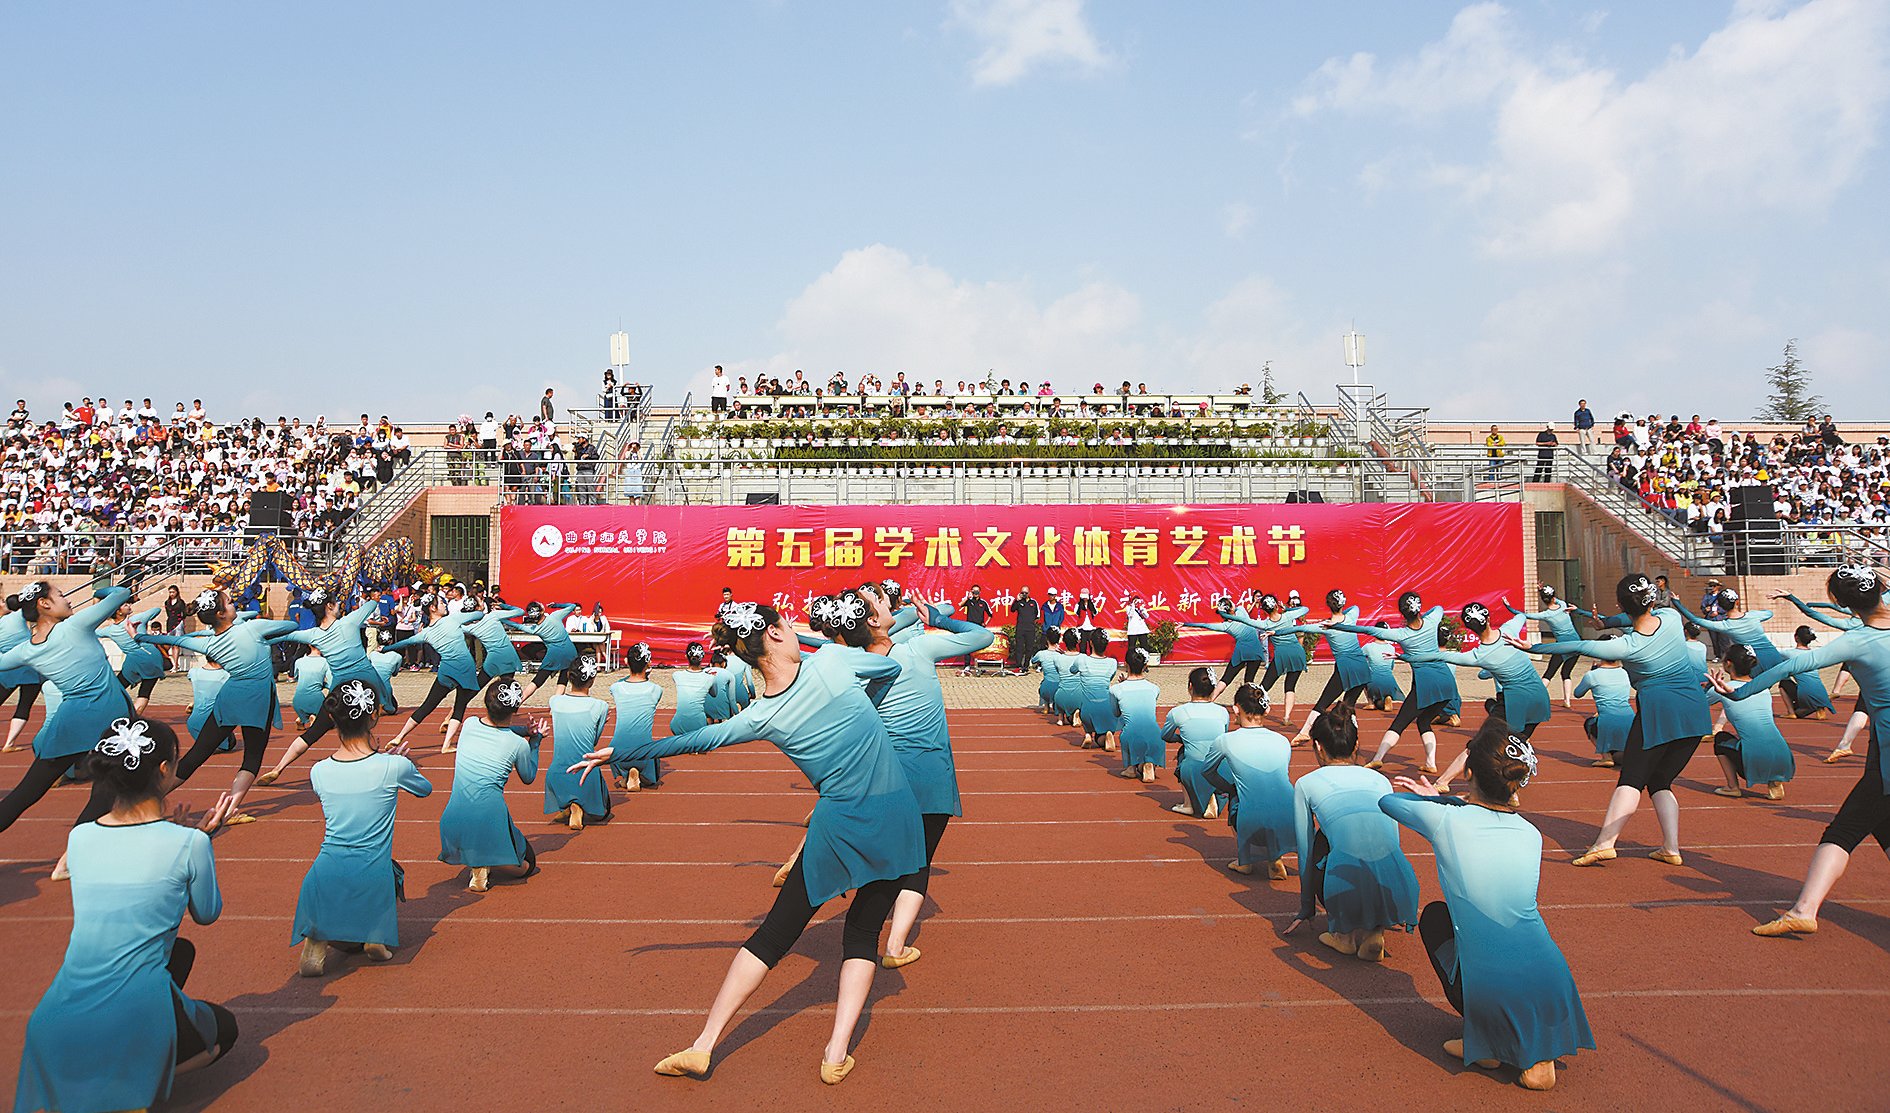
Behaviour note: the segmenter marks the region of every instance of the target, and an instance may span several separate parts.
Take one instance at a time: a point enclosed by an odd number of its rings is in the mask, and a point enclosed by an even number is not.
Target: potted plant
[[[1180,626],[1173,620],[1162,620],[1151,626],[1148,638],[1149,664],[1159,664],[1164,656],[1174,648],[1180,634]]]

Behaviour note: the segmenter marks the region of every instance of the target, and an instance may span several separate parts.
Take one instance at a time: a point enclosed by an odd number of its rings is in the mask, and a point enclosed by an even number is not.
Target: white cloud
[[[1282,291],[1263,278],[1249,278],[1203,309],[1197,318],[1175,324],[1147,319],[1137,293],[1101,278],[1081,280],[1069,291],[1041,297],[1028,283],[966,280],[887,245],[852,250],[787,303],[777,327],[782,346],[773,354],[723,361],[732,375],[791,374],[797,368],[820,380],[838,368],[852,379],[870,371],[887,380],[903,369],[910,379],[972,380],[991,370],[997,377],[1035,383],[1047,378],[1060,390],[1073,391],[1095,383],[1146,382],[1153,391],[1225,390],[1240,382],[1257,383],[1262,362],[1272,360],[1278,381],[1323,396],[1339,351],[1336,325],[1325,342],[1311,340]],[[689,385],[699,400],[707,395],[707,367]]]
[[[1079,71],[1095,71],[1109,66],[1114,59],[1097,38],[1086,19],[1083,0],[951,0],[947,25],[964,28],[982,43],[983,49],[972,65],[972,83],[982,86],[1000,86],[1014,83],[1042,66],[1061,66]]]
[[[1254,225],[1255,215],[1252,206],[1242,202],[1233,202],[1224,206],[1221,212],[1223,233],[1229,238],[1238,240],[1244,238]]]
[[[1481,247],[1495,255],[1524,256],[1590,253],[1611,248],[1654,220],[1775,208],[1823,208],[1851,179],[1874,141],[1890,90],[1890,3],[1885,0],[1813,0],[1789,9],[1774,3],[1745,3],[1693,52],[1678,51],[1637,79],[1627,80],[1562,48],[1531,48],[1507,10],[1489,2],[1462,9],[1441,39],[1388,66],[1369,53],[1325,62],[1289,106],[1301,118],[1329,112],[1390,115],[1422,121],[1467,109],[1489,113],[1492,121],[1488,151],[1479,162],[1440,162],[1420,179],[1453,192],[1483,220]]]

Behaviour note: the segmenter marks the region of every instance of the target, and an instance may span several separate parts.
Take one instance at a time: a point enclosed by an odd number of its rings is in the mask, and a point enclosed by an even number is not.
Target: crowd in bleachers
[[[289,418],[218,421],[197,401],[162,414],[149,399],[115,408],[87,397],[49,420],[34,415],[20,399],[7,417],[0,454],[0,567],[11,573],[54,574],[100,570],[177,534],[241,534],[249,524],[250,497],[257,492],[283,492],[291,531],[309,538],[331,537],[356,510],[365,491],[388,479],[413,450],[407,434],[383,415],[377,423],[364,414],[352,426]]]
[[[1146,383],[1123,382],[1112,388],[1099,381],[1073,393],[1059,393],[1048,379],[1038,383],[989,375],[981,380],[910,379],[901,371],[884,380],[876,372],[850,377],[837,370],[821,381],[810,379],[800,370],[785,378],[773,375],[731,376],[717,365],[709,387],[712,412],[731,417],[767,416],[796,419],[824,416],[857,416],[880,412],[917,416],[993,417],[1023,413],[1046,418],[1078,418],[1130,413],[1140,416],[1177,418],[1210,414],[1216,410],[1216,396],[1151,393]],[[1255,398],[1250,384],[1243,384],[1219,398],[1243,407]]]
[[[1877,437],[1874,444],[1847,444],[1830,414],[1790,434],[1741,433],[1714,420],[1621,416],[1615,420],[1607,466],[1618,481],[1682,526],[1718,538],[1733,520],[1734,492],[1740,487],[1769,484],[1774,492],[1773,512],[1788,526],[1842,528],[1853,536],[1881,537],[1890,520],[1890,438]]]

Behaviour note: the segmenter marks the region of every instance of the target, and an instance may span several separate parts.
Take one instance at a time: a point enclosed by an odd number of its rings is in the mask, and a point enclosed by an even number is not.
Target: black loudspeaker
[[[1774,489],[1769,485],[1754,485],[1735,488],[1732,492],[1732,508],[1727,536],[1733,572],[1738,575],[1785,575],[1789,569],[1782,531],[1774,509]]]
[[[275,492],[257,491],[250,497],[248,533],[252,535],[268,533],[283,533],[290,530],[292,522],[289,512],[289,501],[287,492]]]
[[[1324,503],[1323,495],[1320,491],[1312,490],[1296,490],[1287,492],[1286,503],[1291,504],[1301,504]]]
[[[780,505],[780,498],[778,493],[750,492],[745,497],[745,505]]]

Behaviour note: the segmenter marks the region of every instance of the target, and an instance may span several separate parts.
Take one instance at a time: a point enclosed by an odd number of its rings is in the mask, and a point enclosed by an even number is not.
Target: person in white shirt
[[[712,411],[717,417],[727,412],[732,390],[731,381],[721,365],[715,365],[710,389]]]
[[[1138,593],[1132,593],[1125,607],[1125,632],[1128,650],[1140,649],[1145,653],[1149,652],[1147,642],[1150,631],[1148,620],[1149,615],[1142,596]]]

